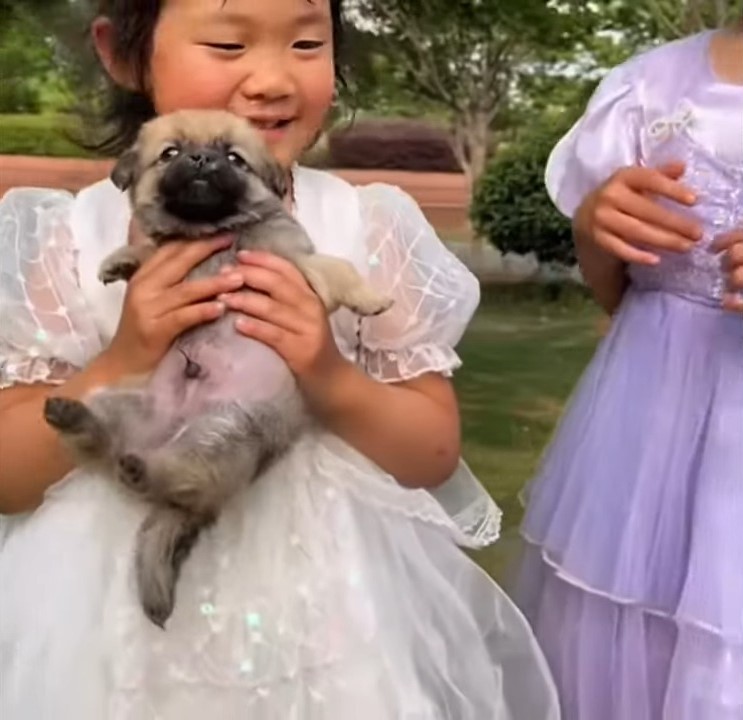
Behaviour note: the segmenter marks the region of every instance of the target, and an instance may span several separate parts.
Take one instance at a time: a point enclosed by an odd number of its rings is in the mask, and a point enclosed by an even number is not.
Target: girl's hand
[[[154,368],[180,334],[197,325],[217,319],[224,313],[224,305],[215,299],[221,294],[235,290],[243,285],[242,277],[239,273],[225,274],[209,278],[183,282],[184,278],[196,266],[215,252],[230,246],[232,240],[229,236],[200,241],[172,241],[161,247],[134,275],[128,283],[122,314],[117,331],[109,347],[102,356],[107,364],[113,364],[122,375],[147,373]]]
[[[239,269],[244,283],[250,290],[228,295],[221,298],[229,308],[245,314],[236,323],[238,331],[271,347],[284,359],[301,384],[327,382],[347,364],[338,349],[330,329],[325,308],[297,268],[287,260],[265,252],[242,252],[238,255]]]
[[[725,296],[723,302],[725,308],[736,312],[743,313],[743,227],[719,236],[713,246],[714,250],[723,253],[722,264],[726,277],[728,291]]]
[[[673,163],[658,169],[631,167],[619,170],[605,183],[586,197],[576,213],[574,223],[580,235],[588,238],[606,253],[626,263],[653,265],[658,263],[660,258],[652,249],[686,252],[702,237],[702,229],[695,222],[661,206],[652,197],[661,196],[687,206],[693,205],[696,201],[694,193],[678,181],[685,169],[682,163]]]

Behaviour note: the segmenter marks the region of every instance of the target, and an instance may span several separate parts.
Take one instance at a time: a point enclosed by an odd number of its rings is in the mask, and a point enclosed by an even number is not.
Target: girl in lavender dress
[[[573,218],[581,266],[599,301],[615,315],[613,326],[585,375],[530,492],[523,532],[528,544],[517,591],[548,658],[561,694],[565,720],[739,720],[743,719],[743,316],[743,97],[743,31],[732,32],[708,32],[652,50],[615,69],[601,84],[584,116],[554,150],[546,172],[549,193],[560,210]]]

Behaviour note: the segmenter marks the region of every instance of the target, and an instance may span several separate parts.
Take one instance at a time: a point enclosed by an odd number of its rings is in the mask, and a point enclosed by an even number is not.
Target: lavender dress
[[[531,488],[523,532],[528,546],[517,589],[522,606],[533,624],[561,692],[565,720],[743,720],[743,317],[721,310],[722,279],[719,259],[709,249],[715,235],[743,225],[743,88],[716,80],[708,59],[710,32],[647,52],[610,73],[593,98],[584,116],[554,150],[547,171],[547,186],[560,211],[571,216],[584,195],[620,167],[637,163],[652,166],[676,157],[688,163],[684,180],[698,191],[700,200],[692,212],[706,228],[701,245],[687,255],[667,255],[658,268],[631,267],[631,284],[611,330],[588,369]]]

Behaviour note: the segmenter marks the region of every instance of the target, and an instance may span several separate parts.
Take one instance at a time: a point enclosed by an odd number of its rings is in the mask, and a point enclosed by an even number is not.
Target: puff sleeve
[[[431,371],[450,376],[461,364],[455,348],[479,304],[479,281],[441,242],[414,200],[402,191],[391,186],[376,184],[360,189],[361,209],[367,240],[369,279],[374,287],[392,297],[395,303],[389,311],[377,317],[363,319],[360,332],[362,365],[371,376],[382,382],[405,381]],[[459,542],[470,547],[483,547],[496,541],[500,534],[501,512],[488,493],[466,464],[461,460],[452,477],[430,493],[458,532]]]
[[[373,287],[395,299],[393,308],[378,317],[363,319],[360,330],[361,360],[366,371],[378,381],[393,382],[411,379],[428,372],[436,372],[449,376],[461,364],[454,348],[461,338],[479,302],[479,283],[472,273],[444,246],[414,200],[402,191],[391,186],[376,184],[360,189],[362,221],[365,229],[369,279]]]
[[[589,102],[583,115],[553,149],[546,167],[545,177],[547,190],[554,204],[565,215],[571,218],[586,195],[606,180],[618,169],[639,163],[640,157],[640,130],[642,122],[642,110],[638,95],[636,80],[633,76],[634,65],[631,61],[611,71],[602,81]]]
[[[67,192],[36,189],[12,189],[0,201],[0,388],[39,382],[59,384],[83,366],[102,349],[100,338],[80,287],[77,270],[77,250],[70,224],[70,216],[75,199]]]

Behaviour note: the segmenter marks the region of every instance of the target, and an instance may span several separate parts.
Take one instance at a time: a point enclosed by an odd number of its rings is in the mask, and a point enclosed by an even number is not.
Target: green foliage
[[[49,33],[47,26],[35,8],[28,3],[19,3],[4,11],[0,23],[0,113],[33,113],[43,111],[68,109],[74,99],[55,37]]]
[[[473,224],[478,234],[503,251],[524,254],[534,251],[542,262],[558,262],[571,265],[575,260],[570,222],[554,208],[544,189],[544,169],[551,150],[570,125],[574,116],[565,114],[556,122],[551,122],[546,116],[538,126],[525,132],[492,160],[476,189],[471,210]]]
[[[55,115],[37,115],[12,114],[10,115],[0,115],[0,154],[49,156],[58,157],[85,157],[89,155],[73,140],[79,133],[77,120],[69,116]]]

